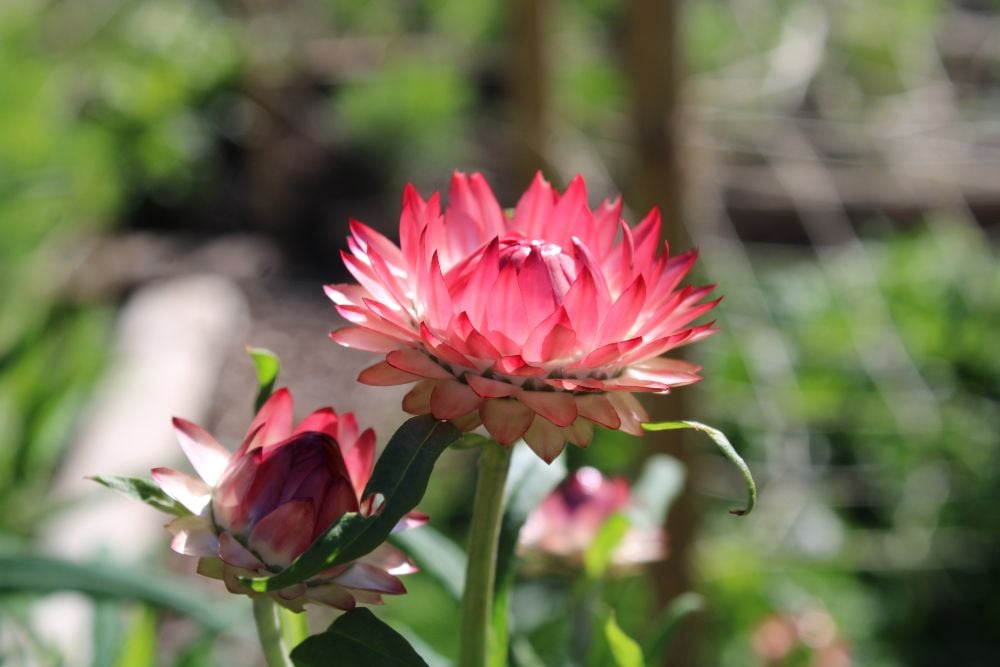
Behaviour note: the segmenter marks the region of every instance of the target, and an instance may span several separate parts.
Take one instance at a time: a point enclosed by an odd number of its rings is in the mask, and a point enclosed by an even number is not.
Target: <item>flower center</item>
[[[556,303],[561,304],[564,297],[578,273],[575,258],[564,251],[561,246],[541,239],[528,239],[516,236],[509,236],[500,240],[499,259],[501,269],[512,264],[519,275],[530,271],[532,276],[541,282],[535,286],[539,289],[549,288]]]

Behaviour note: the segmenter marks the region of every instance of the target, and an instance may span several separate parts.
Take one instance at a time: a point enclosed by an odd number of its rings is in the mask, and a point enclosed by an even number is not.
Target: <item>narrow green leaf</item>
[[[379,459],[362,497],[368,498],[376,494],[384,499],[378,514],[366,518],[357,513],[347,513],[322,535],[286,569],[271,577],[257,578],[241,578],[240,582],[258,592],[273,591],[304,580],[329,567],[352,561],[372,551],[387,539],[395,526],[423,497],[435,463],[443,451],[461,435],[451,423],[436,420],[428,414],[410,419],[393,435]]]
[[[428,667],[426,663],[403,637],[365,608],[359,607],[337,618],[325,632],[311,637],[300,644],[291,652],[290,656],[295,667],[327,667],[332,664],[371,667]]]
[[[748,487],[748,500],[745,508],[729,510],[733,515],[742,516],[749,514],[755,506],[757,498],[757,489],[748,466],[736,451],[727,438],[721,431],[699,422],[683,420],[685,421],[672,421],[641,424],[646,431],[660,431],[684,429],[693,429],[703,432],[713,439],[723,454],[727,458],[739,469]]]
[[[615,667],[645,667],[645,661],[639,644],[625,633],[616,622],[615,616],[612,612],[605,621],[604,633]]]
[[[689,592],[676,597],[652,624],[652,629],[642,643],[643,653],[650,664],[662,664],[668,647],[682,621],[692,614],[704,610],[704,599],[695,592]]]
[[[153,481],[140,478],[117,476],[96,475],[87,478],[106,487],[143,502],[152,507],[161,511],[179,516],[187,516],[192,514],[189,510],[168,495]]]
[[[419,568],[421,573],[427,575],[456,600],[461,600],[464,587],[466,556],[462,549],[444,535],[430,526],[423,526],[413,530],[392,534],[390,538],[391,542],[405,551]]]
[[[116,667],[155,667],[157,654],[157,620],[155,612],[148,607],[142,606],[135,610],[133,614],[134,618],[125,637],[115,662]]]
[[[242,616],[243,607],[233,602],[222,603],[210,600],[198,589],[161,573],[149,573],[131,566],[107,562],[79,563],[41,555],[0,555],[0,594],[19,592],[48,593],[58,591],[74,591],[100,599],[106,598],[136,600],[161,608],[171,610],[191,617],[207,628],[217,632],[232,630]]]
[[[258,392],[255,402],[255,412],[259,410],[270,396],[274,388],[280,369],[280,361],[276,354],[265,348],[247,346],[246,351],[250,356],[255,367],[258,384]]]
[[[605,521],[584,555],[584,570],[587,578],[593,581],[599,579],[608,569],[612,562],[615,551],[630,528],[630,520],[623,514],[614,514]]]

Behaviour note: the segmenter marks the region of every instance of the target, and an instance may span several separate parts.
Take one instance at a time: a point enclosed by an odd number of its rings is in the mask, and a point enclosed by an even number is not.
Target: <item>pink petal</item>
[[[429,282],[425,296],[426,314],[427,320],[432,329],[445,330],[455,313],[451,298],[443,277],[439,254],[434,252],[428,274]]]
[[[357,379],[361,383],[374,386],[390,386],[406,384],[420,380],[420,376],[394,367],[386,362],[382,361],[363,370],[359,375]]]
[[[399,370],[430,379],[454,379],[453,375],[439,364],[434,361],[425,353],[412,348],[392,350],[385,359],[389,364]]]
[[[494,369],[507,375],[518,376],[522,377],[544,375],[545,371],[544,369],[527,363],[520,355],[510,355],[502,357],[493,365]]]
[[[293,431],[293,435],[308,432],[317,432],[326,434],[335,440],[338,440],[339,428],[339,423],[338,416],[332,407],[325,407],[317,410],[310,414],[299,423]]]
[[[492,291],[489,295],[489,306],[486,311],[486,322],[489,329],[500,332],[515,341],[523,341],[527,334],[527,317],[524,300],[518,283],[517,272],[512,262],[502,268]]]
[[[151,470],[151,475],[165,493],[180,503],[194,514],[199,516],[211,499],[211,488],[201,480],[179,472],[167,467],[158,467]]]
[[[334,331],[329,334],[330,338],[342,346],[372,352],[388,352],[398,348],[406,342],[382,333],[361,327],[349,326]]]
[[[517,387],[508,383],[486,378],[469,373],[464,377],[472,389],[480,396],[486,398],[502,398],[512,396],[521,390]]]
[[[184,516],[172,520],[166,526],[167,530],[174,536],[170,545],[172,550],[181,554],[203,557],[214,556],[218,549],[218,539],[213,530],[211,523],[208,519],[197,516]]]
[[[563,429],[563,435],[566,440],[580,447],[587,447],[592,440],[594,432],[594,422],[582,417],[575,420],[573,424]]]
[[[183,451],[200,477],[210,486],[214,486],[219,479],[229,463],[230,453],[215,440],[209,433],[199,426],[185,420],[174,417],[173,424],[175,434]]]
[[[350,611],[354,609],[356,605],[355,597],[352,594],[336,584],[328,584],[323,586],[309,587],[305,595],[310,600],[317,603],[345,611]]]
[[[483,399],[472,390],[468,385],[454,380],[437,382],[430,397],[431,411],[435,418],[442,420],[453,419],[464,415],[477,409]]]
[[[509,446],[518,440],[531,425],[534,414],[527,406],[514,399],[487,399],[480,411],[483,423],[487,430],[496,441],[502,445]]]
[[[361,562],[355,562],[342,573],[331,580],[337,584],[347,588],[374,591],[387,594],[402,594],[407,591],[401,581],[396,577],[374,566]]]
[[[561,428],[542,418],[536,417],[523,436],[525,441],[537,455],[547,463],[551,463],[565,448],[565,440]]]
[[[363,432],[353,445],[345,449],[345,443],[340,443],[343,458],[355,491],[359,498],[370,478],[373,470],[375,450],[375,432],[369,428]]]
[[[528,254],[517,276],[517,282],[524,306],[526,319],[526,327],[532,330],[551,315],[562,295],[555,293],[551,278],[540,252],[533,248]]]
[[[311,544],[316,516],[312,501],[308,500],[291,500],[281,505],[262,518],[253,528],[248,539],[248,544],[269,566],[287,566]]]
[[[633,232],[635,247],[635,262],[637,267],[647,267],[652,263],[658,246],[661,229],[661,216],[658,208],[654,207],[636,227]]]
[[[293,402],[291,394],[287,388],[282,388],[274,392],[260,409],[252,422],[248,431],[248,435],[256,429],[260,428],[248,449],[252,449],[256,446],[267,446],[285,440],[291,435],[293,415]]]
[[[608,343],[591,352],[578,362],[568,365],[569,369],[584,368],[596,368],[607,365],[619,366],[624,364],[625,355],[632,350],[640,346],[643,341],[640,336],[626,341]]]
[[[522,391],[517,398],[535,412],[558,426],[567,426],[573,423],[577,417],[577,406],[573,396],[569,394],[558,392]]]
[[[258,570],[267,567],[254,554],[235,538],[230,531],[225,531],[220,534],[217,552],[219,557],[224,562],[231,566],[243,568],[250,570]]]
[[[402,406],[403,410],[411,414],[419,415],[431,413],[431,409],[430,400],[435,382],[428,380],[423,380],[416,385],[403,397]]]
[[[370,553],[362,557],[359,561],[395,576],[400,576],[415,573],[418,569],[404,552],[389,543],[383,543]]]
[[[374,250],[390,264],[401,269],[405,269],[406,265],[402,252],[392,241],[374,229],[354,219],[349,219],[349,226],[354,237],[363,242],[369,254]]]
[[[584,394],[576,397],[578,411],[580,416],[610,429],[618,429],[621,425],[621,418],[607,396],[603,394]]]
[[[561,308],[544,321],[538,325],[528,337],[523,348],[522,355],[528,362],[548,362],[572,356],[575,350],[577,339],[570,320],[564,308]]]
[[[620,430],[630,434],[640,436],[644,434],[641,423],[648,421],[648,414],[636,398],[631,393],[612,393],[607,395],[609,401],[615,409],[621,420]]]
[[[646,294],[646,287],[644,278],[640,275],[635,280],[620,296],[608,312],[602,325],[597,340],[603,344],[623,340],[627,338],[645,304]]]
[[[586,185],[582,177],[578,174],[571,181],[566,190],[559,199],[543,232],[542,238],[553,239],[564,248],[572,234],[582,234],[588,244],[594,240],[585,232],[592,230],[594,226],[593,216],[588,205],[587,198]],[[613,238],[616,229],[612,226],[611,237]]]
[[[523,194],[517,204],[511,225],[512,229],[520,231],[529,239],[545,238],[546,226],[552,218],[552,212],[554,208],[554,193],[552,187],[538,171],[527,191]]]

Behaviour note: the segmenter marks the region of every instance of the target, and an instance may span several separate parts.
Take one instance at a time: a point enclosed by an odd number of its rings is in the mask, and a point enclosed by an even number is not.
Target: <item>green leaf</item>
[[[725,456],[737,467],[743,476],[748,488],[748,499],[745,508],[729,510],[733,515],[742,516],[749,514],[755,506],[757,498],[757,489],[748,466],[739,455],[726,437],[721,431],[698,422],[686,420],[682,421],[672,421],[641,424],[646,431],[660,431],[684,429],[693,429],[705,433],[711,437]]]
[[[273,591],[305,580],[324,569],[354,560],[370,552],[386,540],[400,519],[417,505],[423,496],[435,463],[443,451],[461,435],[451,423],[435,420],[430,414],[412,418],[403,424],[392,437],[384,450],[362,495],[366,499],[376,495],[384,499],[376,516],[364,517],[357,513],[347,513],[322,535],[286,569],[271,577],[257,578],[240,578],[241,583],[258,592]]]
[[[602,525],[596,536],[584,555],[584,570],[587,578],[592,581],[599,579],[608,569],[612,562],[614,552],[630,528],[630,520],[623,514],[615,514],[608,518]]]
[[[169,496],[153,481],[140,478],[117,476],[95,475],[88,478],[106,487],[143,502],[152,507],[161,511],[179,516],[187,516],[192,514],[187,508]]]
[[[300,644],[291,652],[290,656],[295,667],[327,667],[332,664],[372,667],[427,667],[427,663],[422,659],[404,638],[366,608],[358,607],[336,619],[325,632],[311,637]]]
[[[645,667],[645,661],[639,644],[625,633],[616,622],[615,615],[609,614],[604,626],[604,633],[615,667]]]
[[[58,591],[75,591],[99,599],[110,598],[142,601],[155,607],[171,610],[191,617],[207,628],[217,632],[231,631],[242,617],[243,606],[235,602],[221,603],[208,599],[201,590],[175,578],[143,571],[134,567],[111,562],[77,563],[52,557],[30,555],[0,555],[0,594],[19,592],[48,593]]]
[[[404,550],[419,568],[421,573],[427,575],[456,600],[461,600],[464,587],[466,556],[462,549],[444,535],[430,526],[423,526],[413,530],[392,534],[389,541]]]
[[[675,598],[653,623],[653,628],[642,643],[643,653],[650,664],[662,664],[668,647],[682,621],[692,614],[704,610],[704,599],[695,592],[688,592]]]
[[[516,547],[519,533],[529,514],[565,477],[567,472],[564,458],[557,459],[551,464],[546,464],[526,446],[519,442],[514,447],[505,488],[505,507],[498,544],[493,625],[494,646],[506,646],[509,633],[508,606],[516,568]],[[495,653],[490,656],[490,667],[507,667],[509,656]]]
[[[280,370],[280,361],[276,354],[265,348],[247,346],[246,351],[250,355],[255,367],[259,389],[255,402],[255,412],[259,410],[271,395]]]

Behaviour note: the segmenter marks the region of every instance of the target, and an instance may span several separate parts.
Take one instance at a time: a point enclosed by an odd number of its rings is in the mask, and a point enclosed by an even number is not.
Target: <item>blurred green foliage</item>
[[[755,470],[770,477],[763,485],[764,500],[749,530],[731,534],[722,526],[700,546],[721,665],[754,665],[749,630],[770,614],[793,614],[814,608],[829,611],[861,665],[987,664],[987,648],[974,639],[981,618],[1000,618],[993,590],[1000,554],[997,517],[991,508],[1000,480],[1000,366],[994,350],[1000,319],[1000,273],[997,254],[979,230],[948,219],[932,221],[916,231],[867,242],[862,249],[842,249],[822,264],[809,257],[760,257],[756,264],[767,312],[723,311],[723,335],[700,351],[712,373],[702,394],[707,412],[757,464]],[[749,346],[763,336],[784,347],[792,366],[748,357]],[[874,271],[872,285],[858,278]],[[898,355],[893,351],[897,335],[902,346]],[[781,414],[780,425],[768,418]]]

